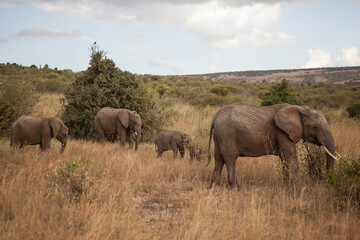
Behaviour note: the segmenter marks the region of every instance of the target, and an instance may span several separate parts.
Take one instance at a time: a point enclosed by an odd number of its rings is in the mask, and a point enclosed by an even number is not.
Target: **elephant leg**
[[[96,127],[97,134],[97,138],[99,142],[104,142],[105,136],[104,132],[99,126],[97,129]]]
[[[172,144],[173,156],[174,160],[176,158],[179,150],[177,146],[178,145],[174,143],[175,144]]]
[[[298,162],[296,150],[296,146],[294,143],[286,142],[287,141],[280,143],[280,158],[282,162],[283,166],[283,175],[284,181],[285,183],[289,183],[290,176],[290,172],[294,173],[296,175],[298,171],[299,165],[298,167]]]
[[[40,142],[40,147],[42,150],[46,150],[50,148],[51,144],[50,146],[51,142],[51,138],[45,134],[43,134],[42,137],[41,144]]]
[[[179,150],[181,158],[184,158],[185,154],[185,150],[184,147],[179,147]]]
[[[157,153],[159,153],[157,155],[159,159],[162,155],[164,151],[165,150],[161,150],[159,148]]]
[[[228,184],[229,188],[232,188],[237,185],[237,182],[235,172],[235,165],[237,158],[237,157],[232,156],[230,157],[226,157],[225,160],[227,168],[228,176]]]
[[[125,147],[123,146],[125,146],[126,136],[126,128],[125,130],[122,126],[118,126],[117,129],[118,134],[120,138],[120,142],[121,146]]]
[[[217,148],[215,148],[215,165],[214,170],[211,180],[211,182],[209,187],[210,189],[215,181],[215,184],[219,185],[222,171],[224,164],[225,163],[221,154]]]
[[[133,146],[133,142],[132,139],[130,135],[130,130],[129,127],[126,131],[126,142],[128,142],[130,150]]]

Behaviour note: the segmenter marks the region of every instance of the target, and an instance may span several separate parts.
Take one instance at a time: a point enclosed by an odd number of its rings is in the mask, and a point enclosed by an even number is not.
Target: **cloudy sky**
[[[96,41],[98,46],[114,61],[120,69],[139,74],[194,74],[229,71],[284,69],[345,66],[360,66],[360,0],[180,0],[11,0],[0,0],[0,63],[13,62],[26,66],[48,64],[51,68],[68,69],[75,71],[87,70],[89,59],[89,48]]]

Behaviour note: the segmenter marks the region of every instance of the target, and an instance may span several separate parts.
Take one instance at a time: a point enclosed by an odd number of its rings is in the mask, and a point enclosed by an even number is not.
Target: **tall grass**
[[[115,143],[100,143],[89,141],[70,139],[64,154],[59,153],[60,143],[53,139],[51,149],[42,153],[38,147],[28,146],[21,150],[10,148],[8,139],[0,139],[0,239],[360,239],[360,220],[358,208],[350,204],[341,204],[336,202],[336,194],[326,183],[310,181],[303,169],[298,180],[289,186],[283,185],[279,159],[273,156],[257,158],[238,158],[236,173],[241,190],[230,190],[226,188],[226,168],[221,180],[224,185],[208,189],[214,161],[207,168],[204,161],[190,161],[189,157],[173,159],[171,152],[166,152],[162,158],[157,158],[153,144],[141,144],[137,152],[121,147]],[[178,129],[193,135],[199,142],[207,142],[209,126],[216,109],[212,108],[197,109],[180,103],[177,107],[179,114],[171,129]],[[347,154],[352,148],[354,157],[359,155],[359,139],[353,125],[331,125],[340,154]],[[45,114],[45,110],[37,109]]]

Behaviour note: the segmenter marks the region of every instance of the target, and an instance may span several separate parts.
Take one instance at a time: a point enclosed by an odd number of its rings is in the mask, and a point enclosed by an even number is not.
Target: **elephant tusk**
[[[332,157],[333,159],[338,160],[327,148],[323,145],[322,146],[328,155]]]
[[[135,133],[136,137],[138,135],[136,131]]]
[[[336,152],[334,153],[338,156],[336,157],[342,158],[342,156]]]

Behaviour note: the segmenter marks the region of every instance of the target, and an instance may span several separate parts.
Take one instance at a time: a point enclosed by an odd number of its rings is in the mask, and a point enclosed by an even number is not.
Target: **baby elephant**
[[[20,145],[20,149],[24,144],[35,145],[39,144],[41,149],[45,150],[50,148],[50,140],[54,137],[63,144],[62,145],[60,152],[63,152],[67,144],[68,133],[68,129],[62,121],[58,118],[52,118],[29,116],[22,116],[14,122],[11,128],[11,140],[10,145]]]
[[[190,145],[191,141],[191,137],[187,134],[180,131],[170,130],[163,130],[156,136],[155,145],[155,149],[158,153],[158,157],[161,157],[163,152],[169,150],[173,150],[173,157],[176,158],[177,156],[178,151],[179,151],[182,158],[184,157],[185,152],[185,148],[186,146],[189,150],[190,154],[190,160],[191,158],[192,160],[195,155],[194,149]]]

